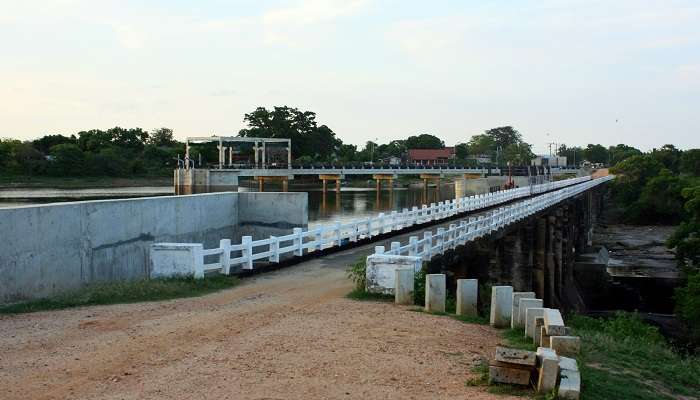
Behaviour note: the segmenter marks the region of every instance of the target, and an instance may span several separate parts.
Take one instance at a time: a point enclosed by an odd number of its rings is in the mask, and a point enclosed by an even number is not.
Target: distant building
[[[448,165],[450,160],[455,159],[455,151],[454,147],[447,147],[439,149],[408,149],[408,159],[409,163],[421,165],[431,166]]]
[[[531,165],[536,166],[564,167],[568,166],[567,165],[567,156],[543,155],[539,155],[531,160]]]
[[[402,163],[402,159],[399,157],[393,156],[388,157],[384,158],[381,160],[383,164],[387,164],[392,166],[396,166],[401,164]]]

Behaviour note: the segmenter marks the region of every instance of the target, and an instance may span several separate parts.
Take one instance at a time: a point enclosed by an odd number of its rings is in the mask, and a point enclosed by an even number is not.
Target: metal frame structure
[[[287,164],[291,165],[292,160],[291,151],[291,139],[279,138],[237,137],[239,136],[218,136],[214,135],[209,137],[186,137],[185,163],[186,169],[189,169],[189,155],[190,143],[214,143],[218,142],[218,161],[219,169],[224,169],[225,166],[231,166],[233,163],[233,146],[224,147],[224,143],[228,142],[239,143],[253,143],[254,155],[254,162],[257,167],[260,163],[263,169],[266,168],[266,143],[287,143]],[[226,163],[226,153],[228,149],[228,163]]]

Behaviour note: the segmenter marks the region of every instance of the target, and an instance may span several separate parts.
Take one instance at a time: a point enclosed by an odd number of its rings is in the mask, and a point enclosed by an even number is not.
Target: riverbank
[[[60,177],[38,176],[6,176],[0,175],[0,189],[37,188],[72,189],[107,188],[132,187],[154,187],[167,186],[172,187],[173,183],[172,176],[136,177]]]

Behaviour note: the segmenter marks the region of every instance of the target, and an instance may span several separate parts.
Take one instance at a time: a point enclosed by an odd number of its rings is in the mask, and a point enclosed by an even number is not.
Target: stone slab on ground
[[[512,286],[492,286],[491,306],[490,315],[490,325],[497,328],[505,328],[510,327],[512,307],[512,296],[513,290]]]
[[[577,400],[580,398],[581,386],[581,379],[579,371],[569,370],[561,370],[561,376],[559,386],[558,394],[558,398],[568,400]]]
[[[525,336],[527,337],[534,338],[536,335],[535,325],[536,321],[535,321],[537,317],[543,318],[545,308],[537,307],[531,308],[526,309],[525,324]]]
[[[496,361],[492,361],[489,367],[489,383],[500,383],[522,385],[529,385],[530,383],[532,372],[532,368],[525,366],[513,364],[509,364]]]
[[[395,269],[395,304],[402,305],[410,305],[414,303],[414,296],[415,272],[412,267],[400,267]]]
[[[542,317],[537,317],[533,320],[535,321],[534,326],[533,344],[535,344],[539,346],[541,342],[541,333],[543,329],[544,322],[544,318]]]
[[[559,359],[555,352],[551,349],[543,347],[538,347],[536,354],[537,354],[538,373],[537,392],[544,393],[551,391],[556,387],[559,370]]]
[[[531,351],[510,348],[500,347],[496,347],[495,360],[498,361],[507,363],[523,365],[533,367],[536,365],[536,353]]]
[[[568,357],[563,356],[559,356],[559,367],[562,372],[564,370],[579,371],[576,359]]]
[[[513,292],[512,297],[511,325],[511,328],[516,328],[521,326],[519,316],[520,299],[534,299],[536,295],[534,292]]]
[[[432,312],[445,312],[446,290],[446,278],[445,274],[426,274],[425,295],[425,311]]]
[[[541,299],[531,298],[524,298],[519,301],[517,320],[517,327],[526,329],[526,317],[527,309],[532,308],[543,308],[543,302]]]
[[[550,336],[550,347],[557,352],[558,355],[571,356],[577,355],[580,351],[580,337],[576,336]]]
[[[547,335],[552,336],[561,336],[567,334],[567,330],[560,312],[558,309],[547,309],[544,314],[544,325],[546,328]]]
[[[478,279],[457,279],[457,290],[456,315],[474,316],[478,315],[477,305],[478,301]]]
[[[551,344],[550,337],[547,333],[546,330],[546,325],[545,327],[544,325],[540,327],[540,341],[539,346],[542,347],[551,348]]]

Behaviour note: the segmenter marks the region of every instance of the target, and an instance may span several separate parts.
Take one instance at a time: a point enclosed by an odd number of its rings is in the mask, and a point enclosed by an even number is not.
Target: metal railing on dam
[[[284,236],[271,236],[265,239],[253,240],[251,236],[243,236],[240,243],[232,244],[230,239],[222,239],[218,247],[204,250],[201,243],[156,243],[151,246],[151,276],[168,276],[178,274],[192,274],[196,277],[202,277],[206,271],[218,271],[228,275],[232,267],[238,267],[249,270],[253,269],[255,261],[279,262],[281,256],[287,255],[302,256],[306,253],[344,245],[348,243],[421,224],[447,219],[466,212],[489,208],[518,199],[592,181],[590,176],[575,178],[461,198],[402,210],[350,222],[343,224],[339,222],[310,229],[294,228],[292,233]],[[480,228],[480,234],[485,229],[483,219],[476,222]],[[545,203],[527,203],[533,206],[539,206]],[[603,181],[599,179],[593,182],[597,185]],[[496,218],[507,217],[499,214]],[[434,247],[431,240],[430,250]]]

